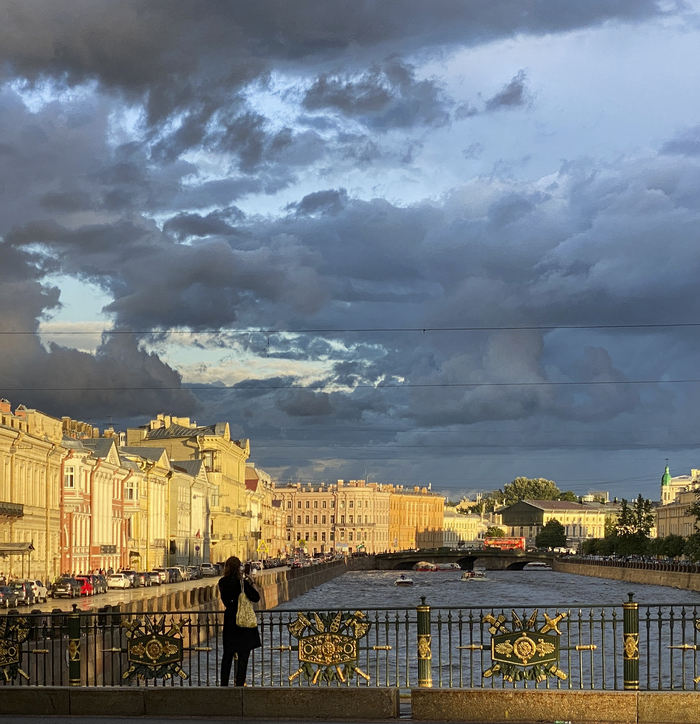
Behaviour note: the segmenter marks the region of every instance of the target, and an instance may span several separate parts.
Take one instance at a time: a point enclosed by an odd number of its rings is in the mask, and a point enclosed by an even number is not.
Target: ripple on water
[[[700,605],[700,592],[651,585],[637,584],[549,571],[525,570],[521,571],[488,571],[486,582],[460,581],[461,572],[410,572],[414,587],[398,587],[393,584],[401,571],[359,571],[347,573],[310,591],[288,603],[280,605],[276,610],[360,608],[367,607],[398,608],[413,607],[419,604],[421,596],[425,596],[428,604],[434,607],[548,606],[619,605],[628,599],[627,592],[634,592],[636,602],[644,604],[687,604]]]

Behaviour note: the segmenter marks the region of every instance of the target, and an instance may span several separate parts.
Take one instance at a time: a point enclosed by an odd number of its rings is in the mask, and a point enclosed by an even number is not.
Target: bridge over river
[[[445,563],[458,563],[462,569],[467,570],[479,567],[489,570],[522,570],[526,564],[533,562],[543,562],[551,565],[556,556],[551,553],[516,551],[503,551],[495,549],[493,550],[454,550],[446,551],[432,550],[407,551],[384,554],[376,554],[375,559],[375,569],[380,570],[411,570],[416,563],[423,561],[436,564]]]

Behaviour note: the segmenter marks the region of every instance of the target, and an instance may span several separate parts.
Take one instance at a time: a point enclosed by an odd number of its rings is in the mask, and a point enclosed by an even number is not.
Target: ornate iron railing
[[[376,608],[304,611],[275,609],[258,613],[262,646],[252,654],[248,677],[249,686],[358,686],[482,688],[697,690],[700,686],[700,612],[698,605],[639,605],[631,599],[620,606],[532,607],[518,608],[432,607],[423,599],[418,607],[398,609]],[[124,613],[108,610],[88,614],[76,610],[70,613],[11,613],[0,617],[0,684],[27,686],[218,686],[222,646],[223,613],[219,611]]]

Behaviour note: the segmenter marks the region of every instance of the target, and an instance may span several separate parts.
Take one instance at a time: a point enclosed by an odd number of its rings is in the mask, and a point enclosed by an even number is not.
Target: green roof
[[[664,474],[663,475],[661,479],[661,483],[663,487],[664,486],[669,485],[671,481],[671,477],[668,465],[666,465]]]

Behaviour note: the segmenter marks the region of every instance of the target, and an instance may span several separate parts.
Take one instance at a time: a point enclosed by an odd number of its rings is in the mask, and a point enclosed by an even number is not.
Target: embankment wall
[[[374,568],[374,556],[367,556],[326,563],[306,568],[274,570],[259,572],[256,576],[256,586],[261,595],[261,602],[255,607],[261,610],[266,610],[294,599],[310,590],[351,570],[370,570]],[[112,607],[114,610],[129,613],[174,611],[211,611],[220,609],[217,579],[201,580],[200,585],[187,590],[170,592],[166,589],[160,590],[150,598],[138,600]]]
[[[700,591],[700,573],[690,572],[682,570],[662,570],[631,566],[608,566],[574,562],[555,559],[552,566],[555,571],[639,584],[647,584],[665,586],[688,590]]]

